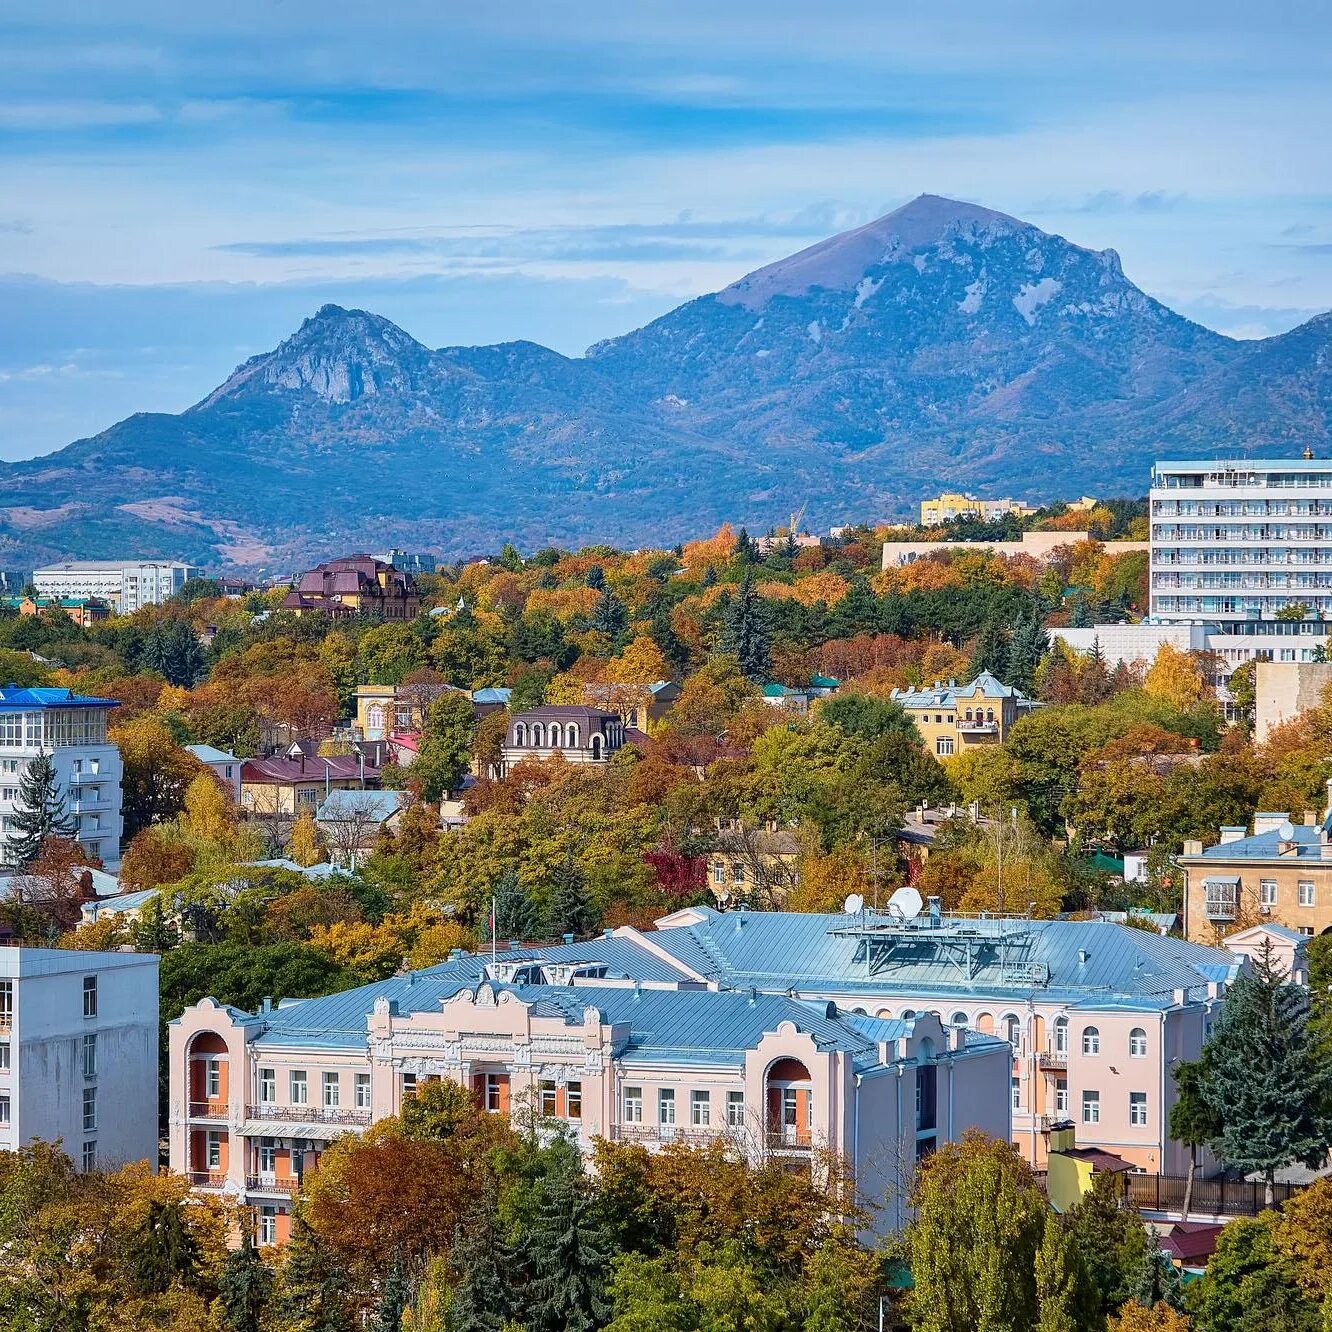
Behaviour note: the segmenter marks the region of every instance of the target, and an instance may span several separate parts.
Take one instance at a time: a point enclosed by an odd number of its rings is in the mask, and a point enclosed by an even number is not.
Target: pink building
[[[393,1114],[422,1081],[446,1077],[473,1089],[485,1109],[564,1127],[586,1151],[598,1137],[659,1144],[724,1139],[751,1157],[773,1152],[807,1165],[824,1149],[840,1152],[853,1166],[864,1196],[884,1203],[876,1229],[899,1227],[915,1160],[972,1126],[999,1136],[1011,1132],[1008,1086],[1010,1051],[1000,1040],[943,1025],[930,1014],[885,1019],[751,989],[724,990],[690,981],[633,940],[607,938],[533,955],[506,954],[496,963],[465,955],[431,969],[324,998],[289,1002],[250,1015],[205,998],[170,1027],[170,1161],[198,1187],[241,1198],[255,1209],[258,1238],[269,1243],[285,1240],[298,1183],[331,1139]],[[642,981],[611,977],[625,960],[638,963]]]

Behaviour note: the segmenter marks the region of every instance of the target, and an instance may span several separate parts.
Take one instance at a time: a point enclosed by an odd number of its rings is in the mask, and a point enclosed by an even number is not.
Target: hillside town
[[[76,561],[8,574],[0,615],[0,1200],[0,1326],[27,1329],[170,1327],[215,1332],[710,1328],[1228,1332],[1326,1327],[1332,1304],[1332,675],[1325,511],[1332,461],[1304,457],[1157,464],[1145,500],[1078,498],[1039,506],[951,491],[921,504],[919,525],[720,530],[670,549],[502,549],[461,562],[387,548],[253,581],[168,559]]]

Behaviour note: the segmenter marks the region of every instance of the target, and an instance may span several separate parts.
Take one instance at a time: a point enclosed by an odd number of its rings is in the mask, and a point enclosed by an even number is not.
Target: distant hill
[[[530,342],[430,350],[378,315],[326,305],[272,352],[250,359],[204,400],[181,414],[138,414],[46,457],[0,468],[0,568],[66,555],[169,554],[254,568],[393,543],[454,554],[497,548],[500,543],[672,542],[731,520],[761,531],[804,502],[817,525],[906,514],[919,496],[941,487],[986,489],[1031,499],[1142,492],[1155,457],[1332,447],[1332,314],[1263,341],[1235,342],[1179,316],[1132,285],[1113,251],[1090,251],[999,212],[925,195],[875,222],[817,244],[572,360]]]

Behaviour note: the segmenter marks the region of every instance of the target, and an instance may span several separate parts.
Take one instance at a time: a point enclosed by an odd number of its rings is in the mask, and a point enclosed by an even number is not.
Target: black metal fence
[[[1266,1208],[1266,1187],[1264,1183],[1224,1177],[1206,1178],[1199,1176],[1194,1179],[1189,1214],[1208,1216],[1255,1216]],[[1181,1211],[1187,1184],[1187,1176],[1130,1173],[1124,1176],[1127,1200],[1138,1209],[1171,1213]],[[1274,1205],[1280,1205],[1299,1192],[1302,1186],[1278,1182],[1273,1185]]]

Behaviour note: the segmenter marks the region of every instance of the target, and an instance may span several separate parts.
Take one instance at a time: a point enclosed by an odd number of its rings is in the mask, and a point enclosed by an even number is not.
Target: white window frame
[[[1274,907],[1277,903],[1278,885],[1276,880],[1268,879],[1261,879],[1259,883],[1259,906]]]
[[[82,1102],[82,1128],[85,1133],[97,1131],[97,1090],[95,1086],[88,1086],[83,1089]]]
[[[85,1033],[82,1038],[82,1059],[83,1075],[87,1080],[97,1076],[97,1033]],[[2,1067],[8,1068],[8,1054],[7,1049]]]
[[[939,757],[948,757],[954,755],[954,739],[950,736],[941,736],[936,738],[936,755]]]
[[[1081,1122],[1085,1124],[1100,1124],[1100,1099],[1098,1090],[1084,1089],[1081,1095]]]
[[[222,1134],[217,1130],[208,1130],[206,1136],[206,1157],[205,1164],[208,1171],[221,1170],[221,1156]]]
[[[745,1118],[745,1104],[743,1091],[727,1091],[726,1110],[728,1128],[740,1128],[744,1126]]]
[[[1101,1046],[1099,1029],[1094,1026],[1088,1026],[1083,1029],[1081,1037],[1081,1043],[1082,1055],[1090,1057],[1099,1056]]]
[[[641,1086],[625,1086],[622,1090],[622,1121],[627,1124],[639,1124],[643,1122],[643,1090]]]
[[[367,1110],[371,1108],[372,1098],[371,1074],[357,1072],[355,1076],[354,1087],[354,1100],[355,1108],[359,1110]]]
[[[709,1091],[691,1090],[690,1095],[690,1127],[703,1128],[709,1127],[711,1122],[711,1097]]]
[[[275,1068],[259,1068],[258,1096],[260,1105],[272,1105],[276,1103],[276,1090],[277,1084]]]
[[[277,1208],[272,1205],[261,1205],[258,1210],[257,1229],[257,1243],[261,1246],[273,1246],[276,1242],[276,1230]]]
[[[1055,1083],[1055,1114],[1067,1115],[1069,1108],[1069,1093],[1068,1082],[1066,1078],[1058,1078]]]
[[[674,1127],[677,1122],[677,1108],[674,1088],[659,1088],[657,1101],[658,1107],[658,1125],[665,1127]]]
[[[1130,1092],[1128,1097],[1129,1115],[1129,1124],[1133,1127],[1143,1128],[1148,1126],[1148,1101],[1146,1092]]]
[[[565,1110],[565,1118],[571,1120],[582,1120],[582,1080],[574,1080],[566,1083]]]
[[[81,1155],[82,1169],[85,1173],[96,1169],[97,1161],[97,1140],[88,1140],[83,1142]]]
[[[96,1018],[98,1010],[98,984],[96,975],[83,977],[83,1018]]]
[[[1316,906],[1316,888],[1313,881],[1300,880],[1298,884],[1298,905],[1307,908]]]
[[[1146,1058],[1148,1053],[1148,1040],[1146,1031],[1142,1028],[1135,1028],[1130,1031],[1129,1038],[1129,1054],[1131,1058]]]
[[[289,1070],[289,1103],[293,1106],[304,1106],[309,1104],[309,1094],[308,1075],[306,1070],[294,1070]]]
[[[321,1103],[323,1108],[332,1109],[340,1108],[340,1086],[341,1080],[338,1073],[326,1071],[321,1075]]]

